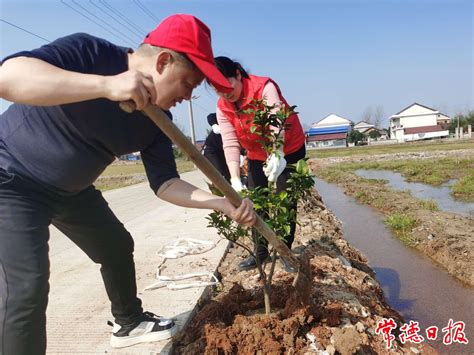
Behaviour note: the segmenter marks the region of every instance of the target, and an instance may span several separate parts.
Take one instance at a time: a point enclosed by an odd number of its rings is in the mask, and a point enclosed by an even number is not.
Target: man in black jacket
[[[174,321],[143,311],[136,287],[132,237],[111,211],[102,195],[92,184],[107,166],[123,154],[140,151],[151,188],[159,198],[181,206],[221,210],[241,224],[251,225],[256,221],[251,202],[246,199],[238,209],[225,198],[217,197],[179,179],[170,141],[150,120],[138,111],[131,114],[123,112],[117,102],[133,100],[138,110],[150,103],[167,110],[184,100],[190,99],[193,90],[205,77],[226,92],[232,89],[214,65],[209,28],[198,19],[189,15],[175,15],[167,18],[145,38],[142,45],[135,51],[86,34],[75,34],[61,38],[35,50],[17,53],[4,59],[0,68],[0,97],[15,103],[0,116],[0,355],[44,354],[46,349],[46,311],[49,287],[48,226],[53,224],[75,243],[95,262],[101,264],[101,272],[115,320],[111,343],[112,347],[123,347],[141,342],[167,339],[176,332]]]

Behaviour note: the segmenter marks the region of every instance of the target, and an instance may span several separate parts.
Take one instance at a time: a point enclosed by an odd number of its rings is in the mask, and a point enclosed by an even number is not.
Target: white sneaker
[[[114,323],[111,338],[111,346],[115,348],[119,348],[131,346],[140,343],[158,341],[168,339],[175,335],[177,330],[176,324],[170,319],[160,317],[150,312],[144,312],[138,321],[129,325],[121,325]]]

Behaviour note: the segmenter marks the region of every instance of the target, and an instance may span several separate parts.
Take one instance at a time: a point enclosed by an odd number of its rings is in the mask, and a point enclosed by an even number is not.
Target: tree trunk
[[[264,290],[264,295],[265,311],[266,315],[269,315],[271,312],[270,293],[270,286],[265,279]]]

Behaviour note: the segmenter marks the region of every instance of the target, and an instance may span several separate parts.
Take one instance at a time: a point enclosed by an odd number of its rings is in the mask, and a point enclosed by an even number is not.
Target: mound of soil
[[[275,272],[271,296],[272,314],[264,315],[263,290],[257,271],[237,272],[237,263],[248,255],[240,248],[234,247],[230,249],[218,270],[222,278],[222,285],[210,300],[204,301],[194,318],[175,342],[175,353],[180,354],[360,354],[377,354],[388,353],[382,336],[374,333],[378,322],[385,318],[393,318],[400,327],[404,322],[401,316],[386,303],[381,288],[365,258],[342,238],[341,224],[331,212],[326,209],[317,192],[313,191],[312,196],[299,206],[299,222],[296,239],[301,244],[294,249],[301,252],[303,257],[309,259],[311,270],[311,299],[308,305],[301,305],[294,289],[291,285],[294,275],[283,271],[279,263]],[[409,343],[403,345],[395,340],[390,354],[404,354],[415,353],[432,354],[437,353],[426,344],[416,345]]]

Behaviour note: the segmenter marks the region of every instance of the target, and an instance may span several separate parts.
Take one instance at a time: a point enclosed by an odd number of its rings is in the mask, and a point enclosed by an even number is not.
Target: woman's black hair
[[[249,77],[247,72],[243,68],[240,63],[236,62],[229,58],[224,56],[214,57],[215,64],[219,71],[227,78],[233,77],[235,78],[236,76],[236,72],[239,71],[241,75],[244,79]]]

